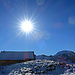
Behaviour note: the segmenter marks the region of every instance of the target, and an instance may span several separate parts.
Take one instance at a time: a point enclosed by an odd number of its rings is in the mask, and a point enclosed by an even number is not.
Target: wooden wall
[[[3,66],[13,64],[23,62],[30,61],[32,59],[27,59],[23,60],[0,60],[0,66]]]

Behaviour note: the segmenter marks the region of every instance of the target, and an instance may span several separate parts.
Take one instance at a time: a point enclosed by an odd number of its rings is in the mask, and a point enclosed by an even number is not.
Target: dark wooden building
[[[22,62],[31,60],[35,60],[36,58],[36,56],[33,51],[1,51],[0,54],[0,66],[10,64]]]

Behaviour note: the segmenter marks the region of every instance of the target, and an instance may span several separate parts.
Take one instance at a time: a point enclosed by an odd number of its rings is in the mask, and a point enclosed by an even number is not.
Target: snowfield
[[[14,64],[5,66],[0,66],[0,75],[75,75],[75,64],[63,64],[58,62],[47,60],[32,60],[34,61],[30,61],[19,63]]]

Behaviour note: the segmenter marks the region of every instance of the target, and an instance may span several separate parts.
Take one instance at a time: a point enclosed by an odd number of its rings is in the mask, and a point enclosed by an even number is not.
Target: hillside
[[[75,75],[75,64],[65,64],[67,65],[61,64],[58,62],[47,60],[32,60],[34,61],[29,61],[21,63],[18,63],[10,65],[4,66],[0,66],[0,75]]]

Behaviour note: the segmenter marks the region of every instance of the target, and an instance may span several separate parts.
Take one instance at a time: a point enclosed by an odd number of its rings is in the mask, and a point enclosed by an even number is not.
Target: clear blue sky
[[[51,55],[51,54],[53,55],[59,51],[64,50],[71,50],[75,52],[75,0],[0,0],[0,50],[5,50],[12,51],[10,50],[23,51],[27,51],[32,50],[34,51],[36,55],[42,54]],[[34,24],[35,23],[34,25],[37,30],[32,32],[32,35],[31,33],[26,36],[26,34],[20,34],[19,26],[20,22],[20,21],[24,20],[24,15],[26,19],[27,17],[28,19],[29,20],[32,16],[32,20]],[[35,32],[35,34],[33,33]]]

